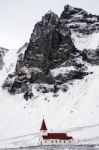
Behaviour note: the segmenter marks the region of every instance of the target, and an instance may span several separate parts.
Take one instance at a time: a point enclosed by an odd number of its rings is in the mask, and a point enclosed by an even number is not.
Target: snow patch
[[[81,51],[85,49],[91,49],[96,50],[99,45],[99,33],[94,33],[90,35],[85,35],[78,33],[74,33],[73,31],[72,36],[72,38],[77,49],[81,50]]]
[[[53,75],[54,77],[60,74],[64,74],[69,72],[73,70],[74,70],[76,69],[72,66],[68,67],[61,67],[51,70],[52,77]]]

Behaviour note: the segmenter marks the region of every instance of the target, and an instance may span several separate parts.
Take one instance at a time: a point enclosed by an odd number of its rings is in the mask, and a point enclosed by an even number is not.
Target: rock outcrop
[[[95,15],[93,15],[80,8],[75,8],[68,5],[67,4],[64,8],[64,10],[61,15],[61,20],[64,20],[67,25],[70,29],[71,31],[78,32],[84,34],[91,34],[91,33],[99,31],[99,16]]]
[[[90,58],[90,54],[87,55],[86,50],[82,52],[79,51],[75,46],[72,40],[71,36],[71,32],[78,32],[82,34],[90,34],[94,31],[94,27],[97,32],[99,26],[95,24],[98,24],[99,17],[94,15],[89,14],[83,10],[78,8],[74,8],[68,5],[66,5],[63,12],[62,13],[60,18],[54,13],[50,11],[43,16],[41,21],[36,24],[34,28],[33,32],[31,35],[30,41],[26,48],[25,53],[20,53],[18,59],[16,66],[15,72],[11,76],[10,74],[3,84],[3,88],[8,90],[11,94],[21,93],[25,93],[24,97],[27,99],[27,97],[31,97],[33,96],[32,89],[32,84],[36,83],[39,85],[45,83],[53,86],[54,87],[48,90],[47,91],[46,87],[38,87],[38,91],[40,89],[39,88],[46,92],[50,91],[54,91],[56,86],[57,91],[63,87],[64,82],[65,84],[65,92],[68,89],[66,83],[73,80],[77,79],[81,79],[85,76],[89,74],[86,67],[85,66],[83,61],[78,61],[78,58],[79,59],[90,62],[91,64]],[[52,69],[59,68],[63,66],[68,67],[73,66],[75,70],[66,71],[66,72],[62,74],[58,74],[57,76],[53,76],[51,72]],[[84,27],[80,24],[86,24],[85,27]]]

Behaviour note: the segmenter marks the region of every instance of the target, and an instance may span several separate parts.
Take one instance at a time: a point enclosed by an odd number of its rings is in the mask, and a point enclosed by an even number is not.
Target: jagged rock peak
[[[64,10],[67,11],[65,10],[70,10],[75,9],[73,7],[68,4],[64,6]]]
[[[26,51],[25,50],[24,63],[25,65],[28,64],[28,66],[37,67],[43,68],[44,70],[44,66],[46,63],[47,61],[47,66],[49,66],[49,68],[56,67],[56,64],[58,64],[58,65],[62,62],[68,58],[66,57],[68,52],[71,53],[71,51],[74,51],[75,47],[73,43],[71,38],[71,34],[69,29],[65,23],[64,25],[64,22],[60,20],[56,14],[51,11],[49,11],[43,16],[41,21],[36,24],[32,34],[31,37],[29,44]],[[39,58],[39,62],[38,60]],[[38,64],[40,65],[37,65]]]
[[[78,32],[84,34],[90,34],[94,32],[97,32],[99,29],[99,16],[95,15],[93,15],[80,8],[72,7],[69,5],[67,5],[65,6],[60,18],[63,22],[63,19],[66,25],[67,23],[67,25],[71,31]]]
[[[85,18],[91,18],[92,20],[93,16],[96,22],[98,20],[99,22],[99,16],[91,14],[92,13],[89,13],[83,9],[81,8],[73,7],[69,5],[65,5],[64,9],[61,15],[62,20],[63,19],[72,17],[76,17],[74,16],[77,15],[76,18],[80,17],[79,16],[79,15],[84,17]]]
[[[51,11],[49,11],[43,16],[41,21],[37,22],[35,26],[32,34],[31,35],[31,41],[33,42],[37,41],[38,38],[41,38],[41,35],[45,35],[49,34],[50,31],[53,30],[58,23],[59,19],[57,15],[53,12]]]
[[[61,15],[61,18],[64,19],[71,16],[75,15],[79,13],[85,15],[87,15],[87,12],[84,10],[80,8],[73,7],[69,5],[66,5],[64,8],[64,10]]]
[[[50,10],[42,17],[42,21],[45,22],[45,21],[49,23],[53,24],[53,23],[58,21],[58,18],[57,13],[56,15],[53,11]]]
[[[49,16],[50,17],[54,17],[58,18],[58,15],[56,14],[51,10],[50,10],[46,13],[45,14],[42,18],[44,18],[45,16],[45,18]]]
[[[64,6],[64,11],[71,11],[69,10],[73,11],[71,10],[80,11],[84,9],[80,8],[79,8],[71,6],[68,4]]]

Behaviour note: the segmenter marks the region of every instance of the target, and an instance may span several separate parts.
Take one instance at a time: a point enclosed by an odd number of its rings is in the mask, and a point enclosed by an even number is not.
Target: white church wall
[[[41,145],[64,145],[73,144],[73,140],[65,140],[53,139],[43,140],[43,138],[40,142]]]

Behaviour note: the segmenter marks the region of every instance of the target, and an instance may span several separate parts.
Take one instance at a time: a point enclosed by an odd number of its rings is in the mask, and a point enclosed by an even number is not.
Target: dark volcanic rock
[[[89,63],[93,64],[94,65],[99,65],[99,48],[95,49],[97,50],[93,50],[89,49],[91,50],[87,49],[89,50],[85,49],[82,53],[82,58],[83,60],[88,62]]]
[[[55,77],[55,79],[57,83],[58,84],[62,84],[67,82],[70,81],[77,79],[83,79],[84,77],[85,76],[89,74],[90,73],[82,71],[78,71],[74,70],[76,71],[71,71],[68,73],[63,74],[65,75],[59,74],[59,75]]]
[[[24,98],[27,100],[32,98],[34,96],[32,92],[32,88],[31,84],[29,84],[27,89],[24,94]]]
[[[48,72],[48,70],[54,68],[59,65],[63,62],[69,59],[70,55],[71,52],[75,50],[75,48],[70,36],[71,36],[70,30],[69,30],[64,22],[61,22],[57,15],[52,12],[49,12],[44,16],[40,22],[36,24],[33,32],[27,49],[25,53],[24,62],[24,64],[28,67],[38,67],[42,69],[43,71]]]
[[[91,13],[88,13],[82,9],[80,8],[75,8],[68,5],[67,4],[64,8],[64,10],[61,15],[61,20],[64,20],[67,25],[70,29],[72,31],[78,32],[84,34],[90,34],[96,31],[99,31],[99,16],[90,14]]]
[[[66,6],[60,18],[55,14],[53,12],[49,12],[42,17],[42,20],[35,25],[33,32],[31,35],[30,41],[27,47],[27,44],[24,46],[28,48],[25,50],[25,55],[22,51],[21,53],[21,49],[18,51],[19,55],[18,60],[16,66],[15,72],[13,78],[10,74],[9,77],[5,81],[3,85],[3,88],[7,88],[10,93],[13,94],[25,92],[24,98],[27,100],[33,96],[32,90],[28,86],[37,83],[39,84],[46,83],[54,86],[49,90],[46,88],[41,88],[43,93],[46,93],[51,91],[55,93],[60,90],[59,84],[61,85],[70,80],[78,79],[82,79],[87,73],[81,68],[85,68],[84,64],[78,63],[76,63],[76,59],[82,55],[81,52],[76,49],[73,42],[71,38],[71,32],[69,28],[67,27],[69,18],[70,19],[72,19],[72,17],[75,13],[79,13],[79,12],[83,14],[83,11],[79,9],[72,9],[68,6]],[[52,69],[53,69],[65,65],[65,67],[74,66],[76,70],[74,71],[67,72],[63,75],[58,75],[57,77],[53,77],[50,71]],[[67,86],[65,86],[62,88],[64,92],[68,90]],[[37,89],[40,90],[40,88]]]
[[[9,74],[5,81],[4,82],[2,86],[3,89],[7,89],[10,93],[10,89],[11,89],[16,76],[14,72],[13,74]]]

